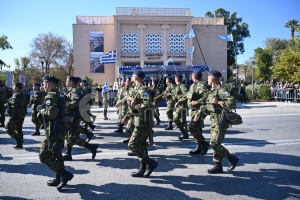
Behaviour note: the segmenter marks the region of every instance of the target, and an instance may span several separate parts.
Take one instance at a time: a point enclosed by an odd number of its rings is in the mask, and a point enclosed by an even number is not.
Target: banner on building
[[[26,78],[25,74],[21,73],[19,75],[19,82],[23,84],[25,87],[26,83]]]
[[[104,33],[102,32],[89,31],[90,47],[90,72],[93,73],[104,73],[104,65],[100,63],[100,57],[103,56],[104,48]]]

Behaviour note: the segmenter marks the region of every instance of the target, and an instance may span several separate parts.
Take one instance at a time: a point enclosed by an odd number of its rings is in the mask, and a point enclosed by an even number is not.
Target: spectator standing
[[[241,83],[240,91],[239,92],[241,96],[241,103],[246,103],[246,91],[244,83]]]

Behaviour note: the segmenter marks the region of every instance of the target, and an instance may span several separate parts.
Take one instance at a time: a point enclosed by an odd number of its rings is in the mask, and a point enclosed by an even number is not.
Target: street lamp
[[[42,72],[44,78],[44,61],[45,57],[39,57],[39,60],[42,66]]]
[[[247,66],[244,67],[245,73],[244,80],[245,78],[244,82],[246,83],[246,76]]]
[[[251,57],[250,60],[251,60],[252,70],[252,98],[254,94],[254,71],[255,57]]]

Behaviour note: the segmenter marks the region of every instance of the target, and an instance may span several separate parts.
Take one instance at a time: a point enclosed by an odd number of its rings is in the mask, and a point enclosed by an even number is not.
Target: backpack
[[[227,120],[228,120],[230,125],[239,125],[243,123],[242,117],[237,113],[236,112],[228,111],[227,114]]]

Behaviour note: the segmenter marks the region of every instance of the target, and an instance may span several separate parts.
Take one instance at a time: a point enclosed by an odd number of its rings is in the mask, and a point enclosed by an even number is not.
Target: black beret
[[[77,83],[78,79],[76,77],[72,76],[67,76],[67,80]]]
[[[198,79],[202,78],[202,71],[198,70],[199,71],[194,71],[193,73],[196,77]]]
[[[174,77],[181,79],[183,79],[183,77],[180,73],[179,75],[177,75]]]
[[[81,80],[81,82],[85,83],[89,83],[85,80]]]
[[[59,81],[56,77],[49,75],[47,77],[46,75],[43,79],[43,82],[51,82],[57,84],[58,84]]]
[[[75,77],[77,80],[77,84],[79,82],[80,83],[81,82],[81,78],[79,77]]]
[[[23,84],[19,82],[15,82],[14,85],[19,88],[22,88],[23,86]]]
[[[139,70],[140,71],[136,71],[134,74],[138,77],[141,78],[145,78],[145,73],[144,72]]]
[[[210,70],[212,71],[209,71],[208,75],[211,76],[217,77],[221,78],[222,76],[222,74],[218,71],[214,70]]]
[[[37,86],[39,86],[40,88],[41,84],[37,82],[36,82],[32,85]]]
[[[172,80],[174,79],[170,76],[169,76],[167,77],[166,78],[166,79],[171,80]]]

